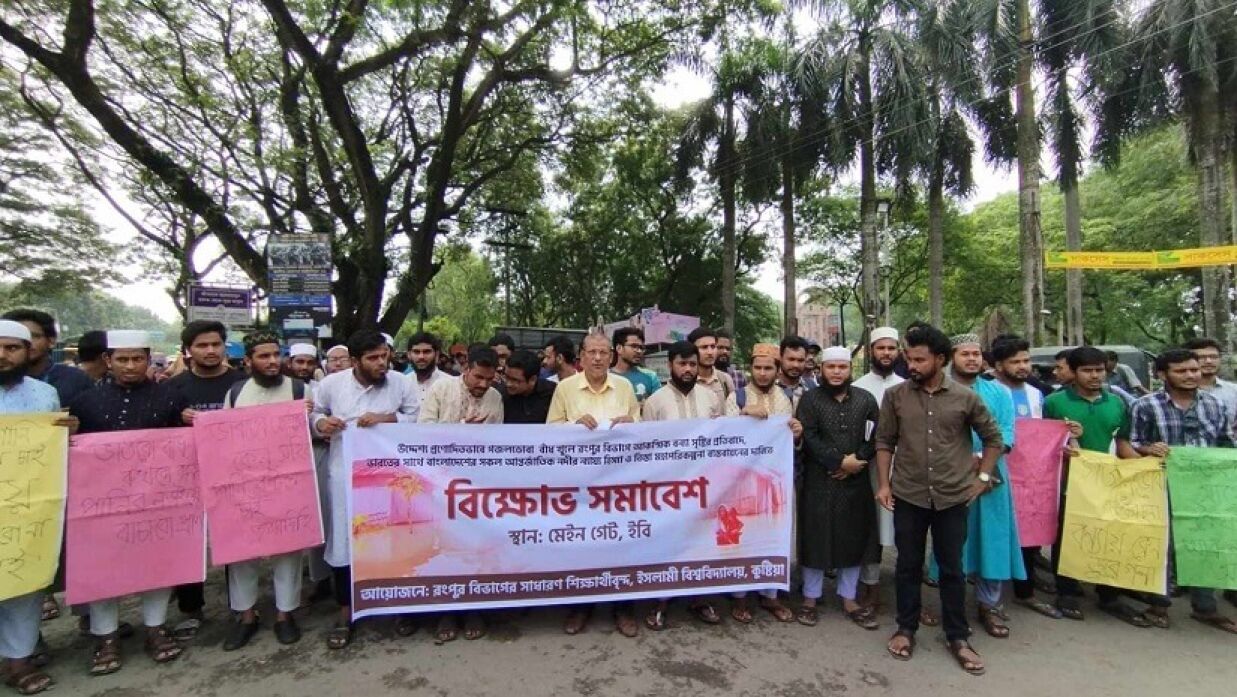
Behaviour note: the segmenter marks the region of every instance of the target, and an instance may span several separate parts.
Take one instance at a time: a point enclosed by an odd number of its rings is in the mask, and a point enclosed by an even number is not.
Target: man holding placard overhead
[[[82,394],[71,407],[71,414],[80,420],[79,433],[111,432],[181,426],[180,409],[175,397],[165,384],[157,384],[148,378],[150,363],[150,340],[146,331],[108,331],[108,361],[113,381],[96,387]],[[119,637],[119,597],[90,603],[90,630],[97,642],[90,671],[92,675],[105,675],[118,671],[122,665]],[[183,650],[165,627],[172,588],[163,588],[140,593],[143,620],[147,629],[146,652],[158,663],[170,662],[180,656]]]

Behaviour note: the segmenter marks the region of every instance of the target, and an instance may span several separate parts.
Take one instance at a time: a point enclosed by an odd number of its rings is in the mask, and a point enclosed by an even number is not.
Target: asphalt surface
[[[305,637],[295,646],[279,646],[269,628],[273,613],[267,601],[263,631],[245,649],[227,654],[220,648],[229,623],[221,579],[213,575],[208,590],[208,621],[177,662],[157,666],[143,654],[138,636],[125,641],[125,668],[112,676],[88,677],[91,641],[78,635],[74,620],[66,615],[43,626],[55,656],[48,670],[58,683],[50,694],[89,697],[152,697],[178,694],[192,697],[357,695],[508,696],[576,695],[638,697],[716,694],[762,697],[813,697],[819,695],[953,695],[981,690],[1004,697],[1060,695],[1114,696],[1147,695],[1215,696],[1233,694],[1237,680],[1237,638],[1189,620],[1187,599],[1174,601],[1171,629],[1135,629],[1097,611],[1089,598],[1087,621],[1050,620],[1021,607],[1010,607],[1012,636],[1000,641],[979,633],[973,643],[988,665],[987,675],[977,678],[961,672],[947,652],[938,628],[923,628],[914,660],[900,663],[887,655],[884,644],[892,630],[892,585],[885,586],[880,631],[866,631],[848,621],[834,602],[822,603],[821,622],[815,627],[781,623],[760,610],[751,626],[735,623],[723,609],[724,624],[707,627],[690,618],[681,600],[673,607],[668,630],[628,639],[616,633],[607,613],[598,612],[586,633],[569,637],[560,631],[564,608],[491,612],[489,634],[480,640],[434,645],[430,618],[413,637],[397,637],[390,619],[361,622],[353,645],[338,651],[326,648],[325,635],[335,614],[330,600],[297,612]],[[141,617],[130,600],[122,617],[136,624]],[[923,587],[930,607],[939,607],[934,589]]]

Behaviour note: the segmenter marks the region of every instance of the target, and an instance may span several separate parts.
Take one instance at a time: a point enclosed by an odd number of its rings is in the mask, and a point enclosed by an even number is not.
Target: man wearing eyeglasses
[[[656,373],[642,367],[646,346],[643,332],[639,327],[630,326],[617,329],[613,335],[613,343],[616,354],[616,363],[610,371],[627,379],[631,383],[638,401],[642,403],[658,389],[661,385]]]

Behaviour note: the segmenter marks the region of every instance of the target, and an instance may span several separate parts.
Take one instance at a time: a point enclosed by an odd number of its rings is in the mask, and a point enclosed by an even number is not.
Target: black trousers
[[[1021,554],[1026,571],[1027,577],[1025,580],[1013,580],[1012,583],[1015,597],[1024,600],[1034,597],[1035,593],[1035,563],[1040,551],[1040,547],[1021,547]]]
[[[901,499],[895,499],[894,513],[895,541],[897,549],[896,575],[897,621],[899,628],[913,633],[918,629],[922,603],[921,591],[928,531],[932,532],[933,550],[939,569],[939,588],[943,626],[947,640],[966,640],[969,635],[969,626],[965,618],[965,604],[966,584],[962,568],[962,552],[967,536],[968,506],[957,505],[944,509],[921,508]]]
[[[204,583],[193,583],[176,586],[174,590],[179,610],[184,614],[196,614],[201,613],[205,605]]]
[[[350,566],[335,567],[331,567],[332,577],[332,588],[335,601],[342,607],[346,607],[351,606],[352,602],[351,591],[352,579]]]

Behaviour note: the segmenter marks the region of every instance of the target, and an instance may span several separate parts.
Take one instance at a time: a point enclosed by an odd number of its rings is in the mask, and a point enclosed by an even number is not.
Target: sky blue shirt
[[[641,403],[662,386],[655,372],[635,367],[633,371],[625,372],[610,371],[614,374],[625,378],[631,383],[637,399]]]
[[[57,391],[54,387],[35,379],[28,377],[23,377],[22,382],[10,388],[0,387],[0,413],[6,414],[38,412],[57,412],[60,408],[60,403]]]

